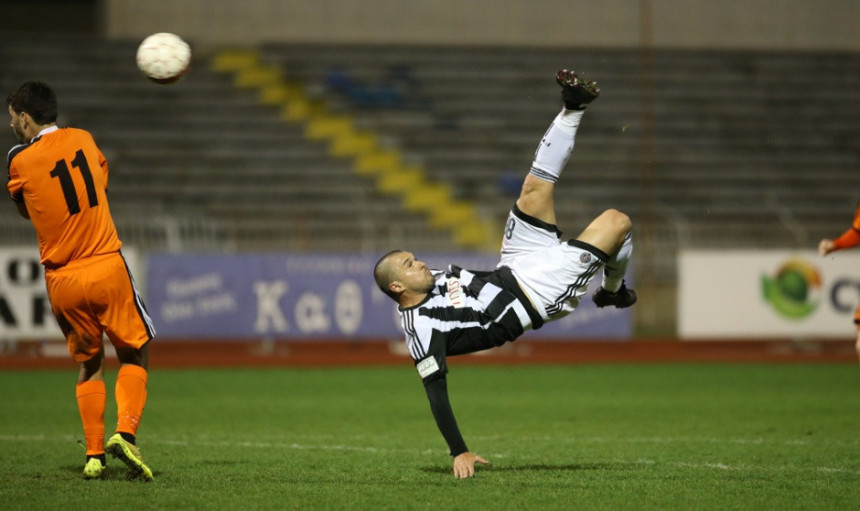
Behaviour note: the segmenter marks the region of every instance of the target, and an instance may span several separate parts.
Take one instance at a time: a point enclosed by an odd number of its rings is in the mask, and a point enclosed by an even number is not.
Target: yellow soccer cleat
[[[94,479],[101,478],[106,467],[98,458],[89,458],[86,463],[83,471],[83,475],[85,479]]]
[[[137,446],[128,442],[117,432],[108,441],[106,445],[106,451],[124,463],[129,469],[129,478],[139,478],[145,481],[152,481],[154,478],[152,471],[144,462]]]

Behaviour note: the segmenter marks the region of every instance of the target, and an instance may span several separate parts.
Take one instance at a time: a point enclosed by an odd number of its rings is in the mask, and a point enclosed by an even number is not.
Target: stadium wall
[[[829,0],[821,3],[804,0],[726,0],[719,2],[680,0],[606,0],[599,2],[579,2],[567,0],[510,0],[502,4],[494,0],[364,0],[360,2],[280,0],[186,0],[179,2],[171,0],[104,0],[104,30],[110,38],[134,38],[161,31],[178,32],[198,45],[248,45],[271,41],[327,43],[538,46],[637,47],[647,43],[657,48],[762,49],[787,50],[860,50],[860,33],[853,26],[860,15],[860,0]]]

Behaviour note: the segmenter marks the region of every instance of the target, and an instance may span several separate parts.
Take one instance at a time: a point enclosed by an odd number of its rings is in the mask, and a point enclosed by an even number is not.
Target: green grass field
[[[148,398],[138,442],[157,479],[151,483],[124,480],[124,468],[112,459],[105,480],[85,481],[80,474],[85,456],[74,394],[75,371],[0,372],[0,509],[726,509],[857,509],[860,505],[860,369],[853,365],[731,365],[705,364],[478,367],[459,364],[454,359],[449,381],[452,403],[469,447],[493,462],[469,480],[454,480],[445,445],[435,426],[416,372],[411,367],[338,369],[152,370]],[[112,389],[115,366],[109,372],[108,430],[116,423]]]

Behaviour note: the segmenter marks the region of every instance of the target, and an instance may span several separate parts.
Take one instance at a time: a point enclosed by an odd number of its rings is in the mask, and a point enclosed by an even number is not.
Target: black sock
[[[121,432],[120,433],[121,437],[126,441],[132,444],[133,445],[135,445],[135,436],[129,433]]]

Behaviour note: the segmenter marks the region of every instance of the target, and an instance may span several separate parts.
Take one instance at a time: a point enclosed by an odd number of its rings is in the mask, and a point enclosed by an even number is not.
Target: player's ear
[[[32,117],[27,112],[23,112],[17,113],[19,118],[20,126],[22,130],[26,130],[33,121]]]
[[[399,294],[405,290],[405,288],[403,284],[399,281],[391,281],[393,282],[389,283],[388,288],[392,293]]]

